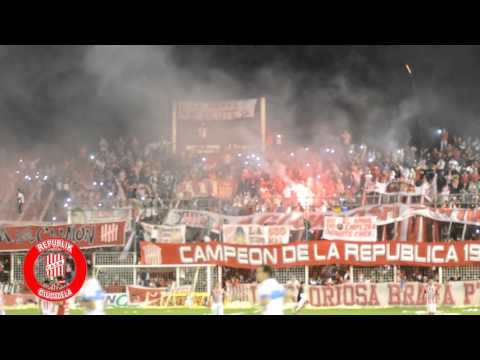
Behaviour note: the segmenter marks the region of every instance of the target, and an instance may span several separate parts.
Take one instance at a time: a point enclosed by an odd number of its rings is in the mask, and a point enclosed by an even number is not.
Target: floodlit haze
[[[348,127],[357,141],[375,140],[387,148],[413,140],[412,136],[429,137],[435,127],[449,127],[455,123],[458,131],[470,134],[478,132],[479,103],[476,99],[480,89],[480,47],[476,46],[175,46],[56,46],[0,46],[0,112],[2,128],[0,141],[11,151],[19,146],[33,150],[44,148],[56,151],[55,146],[73,146],[97,142],[100,136],[113,137],[125,134],[132,134],[152,138],[169,137],[170,107],[172,99],[191,99],[199,100],[244,98],[264,96],[268,97],[269,125],[272,132],[282,132],[298,143],[315,143]],[[406,63],[413,72],[410,76]]]

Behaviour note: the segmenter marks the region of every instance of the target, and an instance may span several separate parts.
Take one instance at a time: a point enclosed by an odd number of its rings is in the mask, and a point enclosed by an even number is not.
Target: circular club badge
[[[79,246],[70,241],[62,239],[49,239],[36,244],[27,254],[25,258],[23,267],[25,283],[37,297],[47,301],[61,301],[66,300],[76,295],[82,287],[86,279],[87,271],[87,262]]]

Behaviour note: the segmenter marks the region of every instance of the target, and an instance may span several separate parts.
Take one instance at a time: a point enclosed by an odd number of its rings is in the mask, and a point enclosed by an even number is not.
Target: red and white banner
[[[177,119],[180,120],[191,120],[202,121],[229,120],[250,119],[255,117],[255,111],[258,100],[256,99],[251,99],[247,100],[214,102],[198,102],[186,101],[178,102],[176,107]]]
[[[375,266],[388,265],[430,267],[480,265],[480,242],[430,243],[382,242],[366,243],[339,241],[314,241],[294,243],[285,245],[266,245],[262,246],[221,244],[217,242],[180,245],[141,243],[142,265],[215,265],[235,268],[254,269],[263,265],[269,265],[275,268],[285,268],[303,266],[340,265],[363,266]]]
[[[377,230],[376,217],[368,216],[362,217],[325,217],[325,221],[323,238],[327,240],[334,240],[357,241],[361,242],[364,241],[368,241],[375,242],[377,239]]]
[[[424,290],[425,284],[419,283],[406,283],[402,289],[398,283],[365,284],[357,283],[355,284],[345,284],[337,286],[313,286],[309,287],[307,292],[311,305],[315,307],[344,307],[355,306],[366,307],[370,306],[385,307],[412,306],[425,306],[424,311],[426,310],[426,298],[424,295]],[[480,305],[480,282],[453,282],[444,284],[437,284],[438,291],[437,304],[440,306],[476,306]]]
[[[425,283],[407,283],[402,287],[396,283],[369,284],[365,283],[349,283],[335,286],[307,286],[305,292],[311,306],[319,308],[352,307],[419,307],[419,312],[426,312],[426,299],[424,295]],[[445,284],[436,284],[438,290],[437,305],[442,306],[462,307],[471,306],[480,306],[480,282],[450,282]],[[258,303],[257,284],[240,284],[233,286],[227,286],[227,301],[232,302],[239,301],[254,304]]]
[[[258,245],[281,244],[288,244],[290,236],[289,226],[269,226],[247,225],[225,225],[223,228],[223,242],[227,244],[248,245]]]
[[[174,226],[154,225],[146,223],[140,223],[147,234],[147,239],[150,241],[155,240],[160,243],[165,243],[180,244],[185,243],[186,235],[186,226],[182,225],[178,226]]]
[[[113,222],[111,223],[81,224],[70,225],[16,226],[4,225],[0,226],[0,252],[28,251],[37,243],[52,238],[58,238],[72,241],[83,249],[107,247],[120,247],[125,245],[125,222]]]
[[[128,286],[127,289],[128,305],[142,305],[154,303],[159,303],[163,297],[167,295],[169,290],[166,288],[149,288],[137,286]]]
[[[310,223],[313,230],[324,230],[325,217],[339,215],[331,212],[323,213],[307,213],[293,212],[289,214],[277,213],[262,213],[249,216],[242,216],[238,217],[228,216],[208,212],[181,210],[171,210],[165,220],[164,225],[185,225],[191,227],[207,227],[216,232],[220,232],[221,228],[223,224],[240,225],[263,225],[267,226],[276,225],[288,225],[291,231],[303,230],[305,217]],[[409,205],[398,204],[394,205],[388,205],[370,206],[352,210],[343,214],[343,217],[376,217],[376,226],[380,226],[404,221],[415,216],[422,216],[429,219],[441,222],[464,224],[480,226],[480,211],[477,209],[452,209],[442,208],[438,209],[430,208],[424,205]]]

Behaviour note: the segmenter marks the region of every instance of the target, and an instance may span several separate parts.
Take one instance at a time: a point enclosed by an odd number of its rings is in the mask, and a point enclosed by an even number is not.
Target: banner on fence
[[[105,210],[94,209],[74,208],[68,210],[68,214],[69,224],[89,224],[99,222],[107,223],[109,222],[126,221],[126,227],[125,231],[130,231],[131,227],[133,212],[132,208],[104,209]]]
[[[189,227],[201,227],[208,228],[215,232],[220,232],[222,225],[284,225],[289,226],[291,231],[304,230],[304,218],[310,222],[312,230],[324,230],[325,217],[334,216],[339,215],[331,212],[323,213],[307,213],[293,212],[288,214],[280,213],[261,213],[248,216],[226,216],[208,212],[199,211],[177,210],[175,209],[170,211],[163,225],[185,225]],[[342,218],[359,217],[376,217],[376,226],[386,225],[404,221],[412,217],[420,216],[441,222],[464,224],[480,226],[480,211],[477,209],[452,209],[442,208],[436,209],[427,207],[423,205],[412,205],[397,204],[389,205],[369,206],[352,210],[343,214]]]
[[[213,102],[202,102],[184,101],[178,102],[176,107],[177,117],[180,120],[194,120],[201,121],[224,120],[233,120],[255,118],[255,111],[258,100],[256,99],[250,99],[248,100]]]
[[[355,284],[346,284],[335,286],[312,286],[308,288],[308,293],[310,304],[314,307],[341,307],[358,306],[362,307],[375,306],[383,307],[414,306],[426,306],[426,298],[424,295],[425,284],[419,283],[405,283],[402,289],[398,283],[365,284],[357,283]],[[437,284],[439,294],[437,300],[438,306],[476,306],[480,305],[480,282],[452,282],[444,284]]]
[[[419,307],[419,311],[426,311],[426,299],[424,295],[425,283],[407,283],[402,286],[396,283],[369,284],[365,283],[353,283],[334,286],[307,286],[306,293],[310,305],[317,308],[354,307],[406,307],[410,306]],[[456,307],[480,305],[480,282],[450,282],[445,284],[436,284],[438,290],[437,305],[442,306],[449,306]],[[258,303],[257,286],[253,284],[240,284],[233,286],[227,286],[226,299],[231,302],[238,301],[254,304]]]
[[[249,225],[223,225],[223,242],[227,244],[248,245],[258,245],[281,244],[288,244],[290,235],[289,226],[271,226]]]
[[[128,305],[128,295],[125,293],[110,293],[106,295],[106,303],[108,307],[112,307],[116,308],[120,307],[124,307]]]
[[[167,296],[168,292],[168,288],[149,288],[137,286],[128,286],[127,289],[128,305],[140,305],[159,304],[163,297]]]
[[[151,241],[154,239],[160,243],[165,243],[180,244],[185,243],[186,239],[186,226],[182,225],[176,226],[154,225],[146,223],[141,223],[142,226],[146,233],[146,240]]]
[[[67,225],[48,225],[40,226],[36,225],[28,226],[14,226],[4,225],[0,226],[0,252],[28,251],[35,244],[42,241],[53,238],[58,238],[72,241],[78,245],[83,249],[107,247],[122,247],[125,243],[125,222],[111,222],[109,223],[83,224]]]
[[[300,266],[340,265],[363,266],[375,266],[390,265],[428,267],[435,266],[455,266],[480,265],[480,243],[476,242],[448,243],[425,243],[385,242],[366,243],[339,241],[313,241],[295,243],[284,245],[265,245],[261,246],[221,244],[217,242],[180,245],[141,243],[142,261],[143,265],[214,265],[238,268],[253,269],[263,265],[269,265],[275,268],[286,268]]]
[[[377,239],[377,232],[376,217],[368,216],[361,216],[357,217],[325,217],[325,221],[323,238],[327,240],[367,241],[375,242]]]

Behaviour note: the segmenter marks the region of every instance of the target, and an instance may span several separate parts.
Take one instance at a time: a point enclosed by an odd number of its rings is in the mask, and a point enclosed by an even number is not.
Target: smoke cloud
[[[413,125],[420,124],[423,136],[432,136],[434,127],[451,127],[455,122],[459,131],[468,134],[478,132],[477,114],[480,109],[476,97],[480,86],[478,64],[480,48],[476,46],[390,46],[386,47],[276,46],[4,46],[0,47],[0,68],[3,72],[0,86],[1,142],[13,152],[19,148],[51,154],[77,148],[81,145],[93,146],[100,136],[114,137],[136,135],[157,141],[160,136],[169,137],[171,104],[174,99],[207,100],[246,98],[264,96],[268,98],[269,129],[272,134],[282,133],[288,141],[310,145],[322,144],[345,129],[350,129],[356,142],[370,142],[389,151],[419,137]],[[405,63],[411,64],[414,73],[411,77],[405,70]],[[246,131],[237,135],[248,139],[250,132]]]

